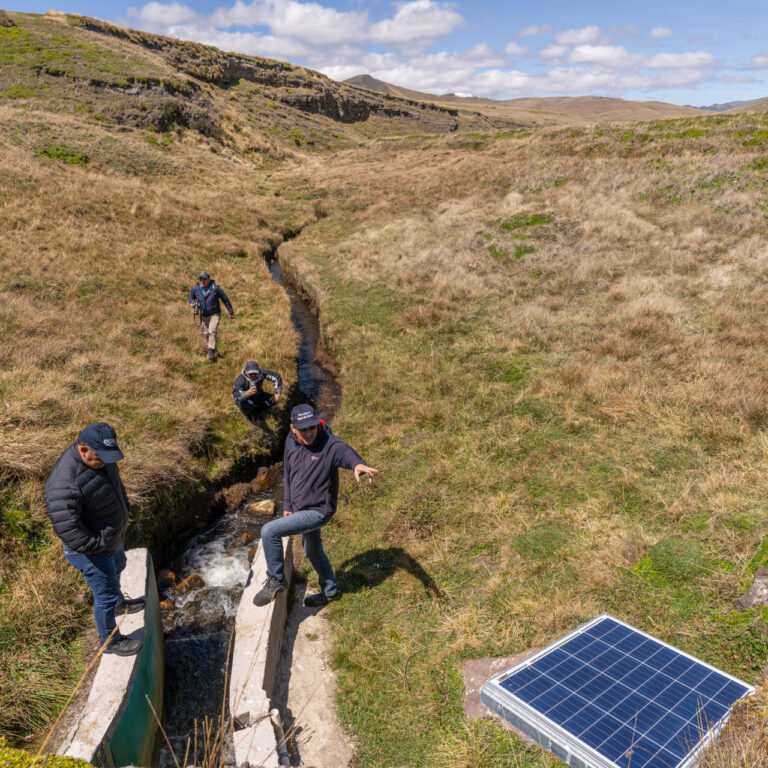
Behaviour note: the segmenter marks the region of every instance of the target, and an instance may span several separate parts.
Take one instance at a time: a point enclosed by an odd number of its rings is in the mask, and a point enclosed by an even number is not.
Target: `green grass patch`
[[[487,250],[490,256],[495,259],[500,260],[506,259],[508,255],[507,250],[495,244],[493,244],[489,246]]]
[[[499,226],[502,231],[509,232],[524,228],[537,226],[550,223],[552,218],[547,214],[531,213],[519,213],[503,221]]]
[[[35,150],[35,156],[40,158],[62,162],[68,165],[79,166],[86,166],[89,162],[89,157],[85,154],[60,145],[47,145],[49,146],[40,147]]]

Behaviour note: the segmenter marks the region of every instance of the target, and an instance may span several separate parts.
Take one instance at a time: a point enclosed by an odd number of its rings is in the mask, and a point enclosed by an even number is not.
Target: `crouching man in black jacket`
[[[271,520],[262,527],[261,538],[267,565],[267,578],[263,587],[252,599],[256,606],[266,605],[287,586],[284,571],[282,537],[301,534],[303,548],[306,555],[319,577],[320,593],[305,598],[304,604],[309,607],[320,607],[341,596],[333,569],[322,546],[321,528],[329,522],[336,509],[339,485],[338,467],[352,469],[357,483],[366,474],[370,483],[377,470],[366,465],[361,457],[346,443],[334,435],[316,413],[313,407],[305,404],[294,407],[291,413],[291,431],[286,440],[284,459],[284,509],[282,518]]]
[[[247,361],[242,372],[235,381],[232,393],[233,400],[246,418],[253,423],[264,417],[268,409],[278,403],[282,390],[282,379],[280,375],[272,371],[260,368],[256,361]],[[274,395],[262,390],[263,384],[265,380],[270,382],[274,389]]]
[[[129,519],[130,504],[116,464],[124,457],[118,446],[115,431],[107,423],[97,422],[86,427],[78,433],[77,441],[65,450],[49,474],[45,489],[47,511],[56,533],[63,542],[65,558],[83,574],[93,594],[95,623],[102,645],[109,642],[103,652],[127,656],[137,653],[142,646],[142,640],[115,632],[115,611],[133,613],[143,609],[144,599],[127,600],[120,590],[120,575],[126,564],[124,541]]]

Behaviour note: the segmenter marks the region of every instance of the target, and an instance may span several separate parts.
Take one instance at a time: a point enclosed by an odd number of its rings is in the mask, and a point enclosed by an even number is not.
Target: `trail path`
[[[347,768],[352,761],[353,745],[339,725],[335,703],[336,681],[330,662],[332,647],[329,627],[323,609],[309,609],[302,606],[306,584],[297,584],[294,604],[287,621],[272,701],[283,713],[285,730],[291,750],[292,764],[317,768]]]

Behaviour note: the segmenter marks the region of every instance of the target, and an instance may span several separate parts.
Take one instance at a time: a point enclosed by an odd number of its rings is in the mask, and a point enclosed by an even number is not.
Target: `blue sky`
[[[100,0],[59,0],[56,10],[95,16],[139,29],[212,44],[227,50],[282,59],[314,68],[338,80],[365,73],[391,83],[431,93],[454,93],[503,99],[531,96],[598,95],[696,105],[768,97],[768,3],[763,0],[697,0],[647,0],[641,3],[551,0],[512,4],[503,0],[443,2],[436,0],[186,0]],[[8,9],[44,13],[52,0],[6,0]]]

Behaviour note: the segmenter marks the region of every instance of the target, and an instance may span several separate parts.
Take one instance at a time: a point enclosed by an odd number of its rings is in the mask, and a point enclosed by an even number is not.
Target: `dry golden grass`
[[[471,150],[450,136],[414,150],[405,142],[338,154],[333,166],[306,161],[301,171],[342,201],[336,210],[284,248],[284,260],[309,283],[322,308],[326,336],[340,355],[345,378],[345,408],[336,426],[392,474],[378,504],[350,495],[344,514],[356,518],[333,541],[340,556],[389,543],[410,553],[439,584],[445,600],[431,608],[413,601],[419,585],[399,572],[378,589],[381,596],[342,607],[342,675],[372,687],[364,705],[359,702],[345,710],[351,727],[364,733],[361,761],[370,766],[425,758],[419,746],[396,729],[381,735],[367,725],[392,718],[413,722],[389,684],[377,687],[375,670],[395,669],[421,647],[408,669],[420,696],[408,703],[436,726],[426,738],[445,756],[472,744],[480,765],[510,764],[478,747],[476,734],[449,735],[438,723],[445,694],[429,670],[451,670],[467,655],[496,655],[544,644],[605,609],[749,680],[766,658],[766,638],[759,615],[734,615],[732,606],[761,560],[768,467],[765,461],[765,274],[764,149],[744,145],[763,123],[740,119],[649,123],[533,134],[517,139],[487,138]],[[365,662],[352,647],[364,633],[378,654]],[[399,616],[379,631],[362,630],[377,612]],[[523,765],[544,765],[543,757],[520,756]],[[410,639],[395,648],[398,632]]]

